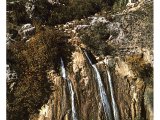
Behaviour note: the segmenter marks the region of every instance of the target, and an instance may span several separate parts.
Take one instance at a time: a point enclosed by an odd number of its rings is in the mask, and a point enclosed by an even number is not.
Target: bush
[[[33,19],[34,19],[41,23],[42,24],[47,24],[49,17],[50,19],[51,11],[53,6],[46,0],[37,0],[37,2],[36,0],[34,4],[35,8],[33,11]]]
[[[36,1],[35,3],[36,9],[34,11],[34,19],[37,19],[38,21],[42,21],[42,24],[46,24],[45,23],[49,25],[63,24],[74,19],[78,19],[82,18],[95,14],[95,13],[100,11],[102,8],[107,6],[108,8],[109,3],[108,1],[102,0],[72,0],[60,1],[61,4],[56,4],[52,5],[49,3],[43,0],[44,1]]]
[[[79,19],[84,18],[88,16],[92,15],[100,11],[105,8],[105,9],[109,9],[107,8],[113,5],[113,4],[112,0],[84,0],[69,0],[63,1],[65,0],[60,0],[60,3],[62,4],[53,4],[53,5],[46,0],[38,0],[33,3],[35,7],[35,8],[33,11],[33,16],[32,20],[30,19],[25,10],[25,2],[27,1],[21,1],[12,5],[7,4],[7,11],[13,11],[12,15],[8,14],[7,13],[7,17],[8,21],[13,23],[20,24],[24,24],[29,22],[36,21],[42,24],[50,25],[63,24],[74,19]]]
[[[11,11],[12,12],[7,14],[7,18],[8,22],[14,23],[14,24],[18,25],[22,24],[29,23],[31,22],[31,18],[30,20],[29,17],[26,12],[25,9],[25,5],[24,1],[19,1],[21,2],[16,2],[13,4],[7,3],[7,11]]]
[[[10,101],[8,98],[8,104],[9,108],[7,109],[8,113],[7,117],[11,120],[24,119],[28,119],[30,114],[34,114],[39,112],[38,111],[41,107],[41,106],[47,102],[51,93],[50,85],[47,80],[45,72],[41,70],[32,71],[31,68],[29,70],[25,71],[25,74],[21,74],[19,77],[20,81],[17,84],[12,95],[12,97],[13,97]],[[8,97],[11,96],[11,95],[8,95]]]
[[[38,33],[32,38],[30,40],[27,44],[22,41],[18,41],[10,44],[10,45],[7,50],[7,62],[11,67],[11,68],[15,70],[18,76],[18,80],[12,92],[7,91],[7,103],[8,107],[7,108],[8,114],[7,116],[9,120],[21,120],[28,119],[28,116],[31,114],[37,113],[41,106],[47,102],[52,91],[51,90],[51,85],[48,80],[47,77],[46,70],[50,69],[51,67],[55,69],[55,71],[59,72],[60,61],[60,57],[62,57],[65,63],[66,66],[69,61],[70,61],[73,48],[74,47],[70,47],[70,45],[67,40],[68,40],[68,36],[67,36],[62,32],[57,31],[53,30],[45,30],[47,31],[42,31]]]

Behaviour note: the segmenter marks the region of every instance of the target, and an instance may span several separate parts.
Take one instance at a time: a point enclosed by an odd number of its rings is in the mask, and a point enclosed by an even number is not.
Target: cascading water
[[[74,102],[74,93],[71,81],[68,80],[68,84],[71,96],[72,104],[72,116],[73,120],[78,120],[76,116],[76,114]]]
[[[107,73],[108,77],[109,85],[111,95],[112,105],[114,117],[115,120],[119,120],[119,115],[118,110],[114,97],[114,93],[112,85],[111,77],[109,69],[107,69]],[[108,59],[106,59],[105,62],[108,66]]]
[[[61,70],[63,79],[67,80],[65,69],[64,64],[62,58],[61,59]]]
[[[71,97],[72,105],[71,104],[72,110],[72,119],[74,120],[78,120],[77,117],[74,103],[74,93],[71,81],[67,79],[67,78],[64,65],[62,58],[61,59],[61,66],[62,76],[64,80],[66,80],[68,85]]]
[[[114,96],[113,93],[114,95],[113,90],[111,79],[111,78],[109,70],[107,70],[107,72],[109,84],[110,91],[111,93],[112,105],[114,117],[115,120],[119,120],[119,115],[117,106],[115,102]]]
[[[94,69],[96,74],[98,84],[100,96],[104,110],[104,112],[107,120],[108,117],[108,120],[112,120],[111,110],[110,107],[108,99],[106,94],[104,88],[101,78],[100,74],[95,64],[92,64],[92,63],[86,51],[84,49],[84,52],[87,58]]]

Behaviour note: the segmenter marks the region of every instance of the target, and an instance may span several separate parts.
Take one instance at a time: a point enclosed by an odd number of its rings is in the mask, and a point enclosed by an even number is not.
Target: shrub
[[[13,4],[7,3],[7,11],[13,11],[9,14],[8,12],[7,17],[8,22],[14,23],[14,24],[18,25],[22,24],[29,23],[31,22],[31,18],[30,20],[29,17],[26,12],[25,9],[25,5],[24,1],[19,1],[21,2],[16,2]]]
[[[63,24],[74,19],[78,19],[87,17],[88,16],[92,15],[100,11],[105,8],[106,9],[108,10],[109,7],[113,5],[113,1],[111,0],[84,0],[69,0],[63,1],[65,0],[60,0],[60,3],[62,4],[53,4],[53,5],[46,0],[38,0],[33,3],[35,7],[35,8],[33,11],[33,16],[32,20],[30,19],[25,10],[25,2],[27,1],[21,1],[12,5],[7,5],[7,10],[9,11],[13,11],[13,14],[9,15],[10,14],[7,14],[7,18],[9,22],[14,22],[17,24],[24,24],[29,22],[36,21],[42,24],[53,25],[59,24]]]
[[[28,116],[31,114],[37,113],[41,106],[47,102],[52,91],[51,90],[51,85],[47,79],[46,70],[50,69],[51,67],[53,68],[58,72],[59,67],[60,63],[60,57],[62,57],[65,63],[66,66],[67,64],[71,58],[72,50],[73,47],[70,47],[70,45],[67,40],[68,40],[68,36],[67,36],[62,32],[57,31],[53,30],[45,30],[47,31],[42,31],[38,33],[32,38],[30,40],[27,44],[22,41],[18,41],[10,44],[10,45],[7,49],[7,62],[11,67],[11,68],[15,70],[18,76],[18,80],[14,89],[10,94],[8,90],[7,99],[7,103],[8,107],[7,108],[8,114],[7,116],[9,120],[28,119]]]
[[[52,5],[43,0],[44,1],[36,1],[35,3],[36,9],[34,11],[34,19],[39,19],[37,20],[42,21],[42,24],[47,23],[45,24],[52,25],[61,24],[65,23],[74,19],[78,19],[82,18],[95,14],[95,13],[100,11],[103,7],[105,7],[109,5],[109,2],[104,0],[69,0],[64,1],[62,0],[59,2],[62,4],[56,4]]]

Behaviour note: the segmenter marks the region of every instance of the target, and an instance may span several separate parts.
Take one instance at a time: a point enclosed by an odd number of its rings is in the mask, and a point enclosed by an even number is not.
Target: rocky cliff
[[[45,25],[33,21],[33,26],[29,25],[30,27],[23,30],[24,26],[20,27],[13,22],[8,22],[8,34],[10,35],[7,39],[7,62],[11,70],[8,71],[8,75],[12,71],[16,72],[16,78],[7,77],[8,92],[7,95],[7,105],[8,119],[41,120],[96,120],[153,120],[153,27],[153,13],[152,9],[153,5],[153,1],[147,0],[145,1],[139,1],[135,2],[131,1],[127,6],[117,12],[116,8],[119,4],[126,3],[126,1],[120,2],[115,2],[113,9],[109,12],[104,9],[94,15],[91,15],[82,19],[74,19],[64,24],[56,24],[55,26]],[[108,103],[111,113],[105,111],[104,97],[107,97]],[[63,76],[64,72],[62,69],[61,59],[63,59],[66,76],[66,80]],[[62,1],[49,1],[54,5],[60,5]],[[17,35],[14,38],[11,34]],[[13,30],[13,29],[18,32],[14,33]],[[29,30],[34,27],[33,31]],[[74,113],[76,117],[72,117]],[[32,19],[28,17],[28,20]]]

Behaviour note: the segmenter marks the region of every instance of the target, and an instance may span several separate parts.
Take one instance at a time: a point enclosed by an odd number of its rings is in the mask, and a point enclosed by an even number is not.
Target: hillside
[[[7,119],[12,120],[98,120],[153,120],[153,0],[131,0],[131,2],[126,0],[47,0],[22,0],[18,1],[12,0],[7,0],[7,39],[6,43],[7,49]]]

